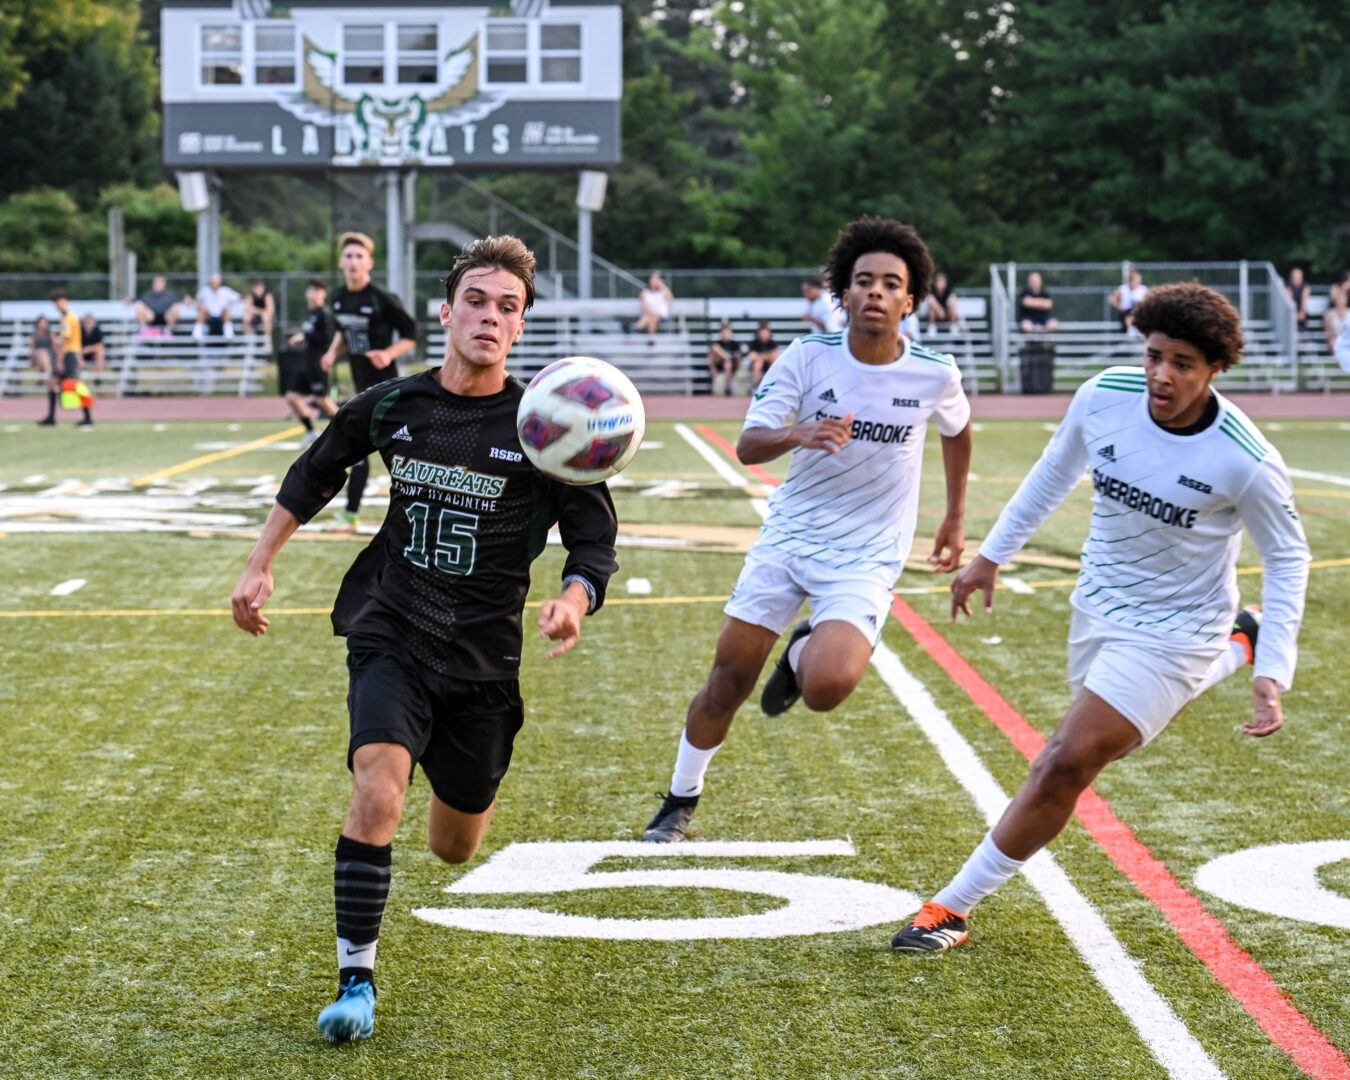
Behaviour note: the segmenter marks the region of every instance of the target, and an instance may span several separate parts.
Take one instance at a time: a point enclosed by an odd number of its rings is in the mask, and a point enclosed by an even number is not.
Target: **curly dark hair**
[[[455,260],[450,272],[444,281],[447,301],[453,304],[456,288],[467,271],[477,268],[499,269],[518,276],[524,289],[523,310],[529,310],[535,299],[535,282],[536,260],[532,251],[518,238],[507,234],[477,239],[465,245]]]
[[[868,216],[852,221],[842,229],[827,256],[826,273],[831,293],[842,300],[851,282],[855,263],[860,256],[873,252],[883,252],[896,255],[905,262],[908,270],[908,291],[915,300],[915,306],[928,295],[934,272],[934,262],[925,244],[913,227],[891,219]]]
[[[1222,294],[1197,282],[1189,282],[1159,286],[1151,289],[1133,309],[1133,326],[1146,337],[1156,332],[1193,345],[1203,353],[1210,365],[1225,371],[1239,362],[1245,343],[1239,313]]]

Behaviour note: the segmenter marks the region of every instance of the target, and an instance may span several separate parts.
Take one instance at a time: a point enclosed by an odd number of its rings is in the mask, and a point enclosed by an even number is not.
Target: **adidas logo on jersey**
[[[819,395],[819,400],[832,403],[837,403],[837,399],[831,387],[827,389]]]
[[[1099,449],[1098,454],[1104,459],[1109,462],[1115,463],[1114,447],[1113,443]]]
[[[413,440],[406,424],[392,435],[393,439],[412,442]]]

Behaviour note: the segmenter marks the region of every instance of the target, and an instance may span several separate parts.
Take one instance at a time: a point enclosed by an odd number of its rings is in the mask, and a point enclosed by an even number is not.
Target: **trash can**
[[[305,361],[305,354],[302,349],[286,348],[278,351],[277,355],[278,375],[278,394],[283,395],[292,383],[294,373],[298,371]]]
[[[1019,350],[1021,385],[1021,393],[1025,395],[1048,394],[1053,391],[1054,379],[1055,347],[1051,344],[1038,340],[1031,340],[1023,344]]]

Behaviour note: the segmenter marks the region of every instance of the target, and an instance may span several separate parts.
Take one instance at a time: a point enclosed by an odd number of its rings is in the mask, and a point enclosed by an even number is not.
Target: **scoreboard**
[[[270,3],[265,0],[166,0],[161,16],[164,162],[175,169],[453,168],[601,167],[618,163],[620,153],[621,19],[617,2],[526,0],[489,4],[451,1]]]

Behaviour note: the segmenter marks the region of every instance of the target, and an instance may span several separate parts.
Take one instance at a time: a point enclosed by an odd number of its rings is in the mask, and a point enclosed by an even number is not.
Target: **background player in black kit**
[[[307,431],[301,447],[309,446],[317,437],[310,414],[310,403],[314,402],[329,419],[336,415],[337,407],[329,395],[329,371],[322,366],[321,361],[333,339],[336,324],[326,305],[327,287],[321,278],[311,278],[306,285],[307,316],[301,330],[288,340],[290,347],[303,347],[303,360],[290,372],[284,395],[294,414]]]
[[[374,244],[370,237],[362,233],[348,232],[339,239],[339,264],[346,282],[333,293],[332,307],[338,330],[321,362],[325,371],[330,371],[343,351],[347,353],[355,389],[359,393],[379,383],[399,377],[396,360],[415,346],[416,324],[395,296],[373,285],[372,278]],[[356,531],[361,500],[369,475],[369,462],[364,458],[351,465],[345,510],[339,513],[337,531]],[[393,340],[396,331],[400,340]]]
[[[390,506],[383,526],[344,577],[333,611],[335,632],[347,636],[353,795],[336,851],[335,885],[340,985],[338,1000],[319,1013],[319,1029],[332,1041],[366,1037],[373,1032],[375,950],[390,880],[391,848],[414,763],[420,762],[432,788],[427,833],[430,850],[450,864],[469,860],[484,835],[523,715],[517,679],[530,564],[556,521],[567,553],[561,597],[542,604],[538,634],[559,643],[548,656],[562,655],[578,641],[581,617],[601,606],[614,561],[615,517],[607,486],[568,487],[537,472],[521,454],[514,417],[525,386],[505,373],[505,361],[534,297],[534,256],[513,236],[474,241],[458,258],[449,276],[440,323],[449,330],[443,367],[371,388],[346,404],[315,443],[292,465],[232,598],[234,620],[255,636],[269,626],[260,609],[273,591],[272,564],[283,543],[339,491],[347,467],[375,450],[383,456],[392,477]]]

